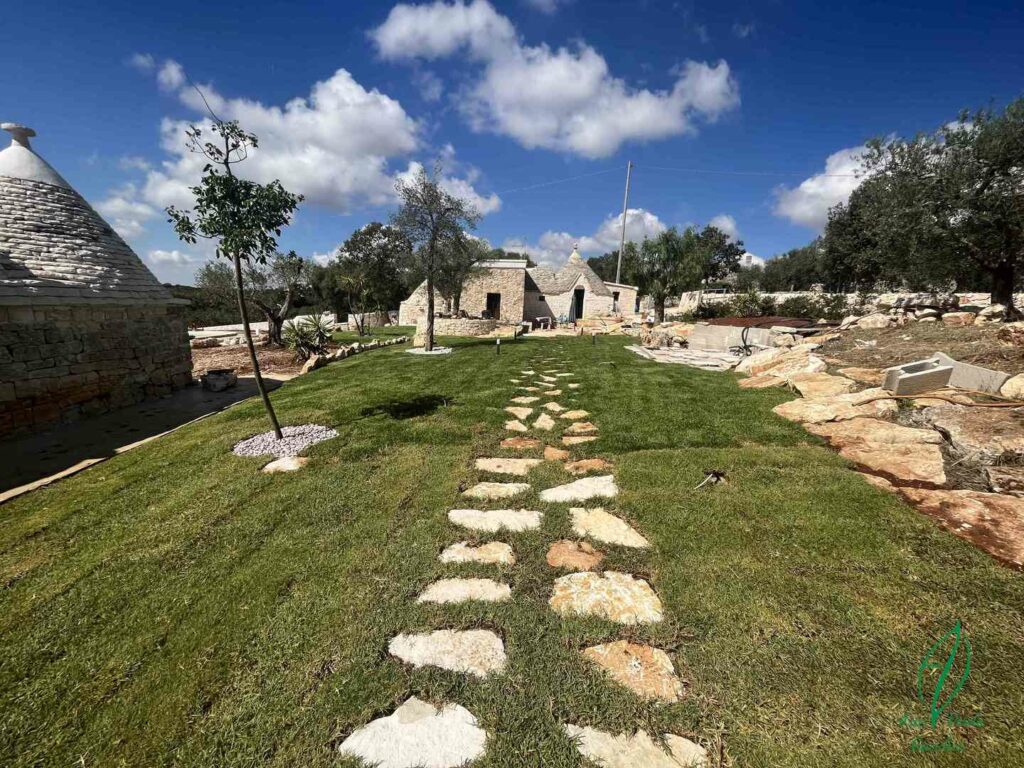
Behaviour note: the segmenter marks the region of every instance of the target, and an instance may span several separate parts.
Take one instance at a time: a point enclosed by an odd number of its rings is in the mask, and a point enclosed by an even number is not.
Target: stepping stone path
[[[444,563],[471,563],[509,565],[515,565],[515,559],[511,545],[500,542],[490,542],[478,546],[474,546],[468,542],[459,542],[448,547],[439,555],[439,560]]]
[[[500,444],[500,448],[506,448],[518,450],[526,450],[539,448],[544,445],[542,441],[534,438],[513,437],[503,439]]]
[[[456,703],[428,703],[412,696],[392,713],[353,731],[338,748],[340,752],[381,768],[456,768],[484,756],[488,737],[471,712]],[[661,622],[663,605],[647,581],[616,571],[595,572],[606,556],[587,541],[564,539],[551,543],[545,558],[550,567],[575,572],[555,578],[548,606],[561,616],[594,616],[626,626]],[[434,667],[479,678],[503,672],[509,664],[503,642],[495,631],[441,629],[429,632],[396,635],[387,648],[393,656],[414,667]],[[672,768],[708,766],[706,752],[698,744],[673,734],[664,734],[665,749],[643,730],[631,735],[617,735],[567,723],[563,727],[585,759],[604,768]],[[679,701],[685,691],[667,652],[621,639],[583,649],[583,656],[640,697],[668,703]],[[543,449],[543,458],[480,457],[474,461],[476,471],[524,477],[543,461],[564,463],[566,472],[577,475],[610,470],[612,465],[603,458],[572,459],[571,452],[526,436],[502,438],[500,448],[521,451]],[[513,598],[510,585],[486,578],[441,578],[428,585],[416,599],[417,603],[507,602]],[[574,533],[615,547],[646,548],[651,544],[626,521],[600,508],[568,510]],[[452,524],[484,534],[539,530],[544,516],[542,511],[521,509],[451,509],[447,517]],[[516,566],[512,546],[502,541],[461,541],[447,546],[437,558],[441,563]],[[569,410],[555,401],[547,402],[531,427],[548,432],[558,426],[552,414],[572,423],[565,429],[561,444],[571,446],[597,440],[597,429],[584,409]],[[612,475],[604,473],[540,491],[544,503],[583,502],[593,498],[617,496],[619,490]],[[516,389],[556,397],[563,393],[552,384],[574,374],[555,367],[539,375],[533,370],[522,370],[523,376],[536,377],[534,386],[520,378],[509,379]],[[508,499],[530,491],[529,483],[480,482],[462,492],[465,497],[484,500]],[[528,432],[525,420],[533,415],[533,406],[541,397],[518,394],[504,410],[516,418],[503,424],[508,431]],[[567,365],[568,361],[549,358],[541,363]]]
[[[588,571],[597,567],[604,560],[604,555],[587,543],[568,540],[558,540],[551,545],[546,556],[546,561],[550,567],[576,571]]]
[[[563,485],[554,487],[541,492],[541,500],[545,502],[560,502],[583,501],[597,497],[614,497],[619,493],[612,474],[585,478]]]
[[[611,463],[604,459],[598,458],[591,458],[565,463],[565,469],[574,475],[581,475],[595,471],[609,471],[612,467]]]
[[[338,748],[341,754],[360,758],[365,764],[385,768],[455,768],[482,756],[485,751],[487,736],[471,712],[457,704],[447,704],[439,708],[412,696],[390,715],[375,720],[353,732]]]
[[[542,459],[502,458],[477,458],[474,464],[478,470],[487,472],[520,476],[526,476],[530,469],[542,463]]]
[[[503,602],[509,600],[511,596],[511,590],[509,586],[486,578],[450,578],[436,581],[427,587],[417,599],[417,603],[457,603],[470,601],[495,602]]]
[[[269,474],[291,472],[298,471],[308,464],[310,459],[306,457],[294,456],[286,456],[270,462],[261,469],[261,472]]]
[[[505,499],[516,496],[529,490],[531,485],[524,483],[481,482],[463,491],[463,495],[472,498],[487,500]]]
[[[650,546],[648,541],[626,522],[600,508],[591,509],[571,508],[570,514],[575,535],[590,537],[604,543],[613,544],[633,548],[646,548]]]
[[[602,668],[618,683],[629,688],[642,697],[672,703],[679,701],[684,693],[683,683],[676,675],[671,659],[663,650],[622,640],[591,647],[582,652],[585,657]]]
[[[566,445],[576,445],[593,441],[599,438],[595,436],[567,435],[562,438],[562,443]]]
[[[533,428],[549,431],[555,427],[556,423],[552,417],[546,413],[542,413],[533,424]]]
[[[580,754],[602,768],[707,768],[709,764],[706,750],[690,740],[671,734],[664,734],[663,738],[669,750],[662,747],[642,729],[632,736],[623,735],[617,736],[591,728],[568,724],[563,727],[567,735],[576,742]]]
[[[514,510],[510,509],[500,510],[455,509],[448,512],[448,519],[454,524],[474,530],[493,533],[503,530],[517,532],[539,528],[543,516],[541,512],[529,510]]]
[[[545,460],[554,462],[563,461],[570,457],[570,452],[566,450],[560,449],[550,446],[546,446],[544,450],[544,458]]]
[[[589,412],[582,410],[569,410],[560,415],[560,419],[575,421],[589,417]]]
[[[661,601],[647,582],[627,574],[607,570],[603,575],[590,572],[576,573],[556,578],[549,605],[557,613],[564,615],[589,615],[628,625],[660,622],[663,617]]]
[[[455,672],[470,674],[481,678],[504,670],[507,660],[502,640],[493,632],[485,630],[456,631],[452,630],[440,630],[424,634],[410,635],[399,634],[389,642],[389,653],[414,667],[433,666]]]

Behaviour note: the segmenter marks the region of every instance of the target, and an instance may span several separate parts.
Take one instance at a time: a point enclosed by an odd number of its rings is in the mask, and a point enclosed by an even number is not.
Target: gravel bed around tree
[[[248,456],[252,457],[270,455],[280,458],[298,455],[308,447],[335,437],[339,434],[333,428],[312,424],[282,427],[283,439],[276,439],[273,431],[262,433],[238,442],[233,448],[233,453],[240,456]]]

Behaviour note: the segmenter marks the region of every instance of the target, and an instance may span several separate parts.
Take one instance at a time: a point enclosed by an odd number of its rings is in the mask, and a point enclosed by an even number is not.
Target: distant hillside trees
[[[371,222],[353,233],[338,249],[332,272],[339,288],[345,297],[347,306],[359,319],[357,325],[360,335],[364,334],[363,315],[369,312],[378,312],[396,308],[405,295],[406,289],[403,272],[411,253],[411,245],[403,233],[396,228],[379,222]]]
[[[911,139],[876,139],[869,142],[863,170],[868,177],[846,203],[831,210],[824,241],[826,265],[832,274],[860,287],[873,286],[879,282],[918,288],[964,288],[982,278],[990,290],[993,303],[1003,304],[1014,314],[1013,293],[1024,265],[1024,99],[1017,99],[1001,113],[988,109],[962,113],[957,121]]]

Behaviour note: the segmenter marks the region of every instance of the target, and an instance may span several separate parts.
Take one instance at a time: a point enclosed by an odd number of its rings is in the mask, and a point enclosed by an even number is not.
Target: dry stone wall
[[[164,395],[191,383],[191,358],[183,306],[156,302],[147,305],[125,306],[89,302],[68,306],[0,306],[0,436],[10,435],[136,403],[146,398]]]

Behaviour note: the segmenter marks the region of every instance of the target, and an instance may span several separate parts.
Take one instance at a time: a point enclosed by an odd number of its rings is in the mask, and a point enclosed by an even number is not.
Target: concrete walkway
[[[217,412],[257,394],[254,377],[239,377],[236,387],[220,393],[207,392],[197,384],[178,391],[167,397],[151,400],[94,417],[52,428],[45,431],[5,440],[0,446],[0,503],[53,481],[72,474],[195,420]],[[264,377],[268,389],[276,389],[282,382]]]

